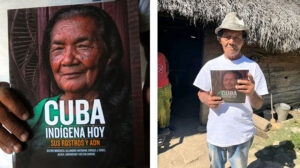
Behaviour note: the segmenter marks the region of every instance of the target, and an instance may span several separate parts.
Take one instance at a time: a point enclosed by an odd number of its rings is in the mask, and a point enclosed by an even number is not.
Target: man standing
[[[198,96],[201,102],[205,104],[210,108],[209,113],[207,127],[207,139],[210,161],[210,167],[215,168],[224,168],[227,161],[227,153],[232,168],[246,168],[247,166],[248,155],[249,149],[253,141],[255,130],[252,118],[253,109],[259,109],[263,104],[263,99],[262,95],[268,94],[268,91],[265,78],[258,64],[244,56],[241,52],[241,48],[245,43],[249,30],[244,24],[243,20],[239,18],[235,12],[233,12],[226,15],[222,23],[215,31],[219,41],[222,46],[224,54],[207,62],[202,68],[194,81],[194,85],[200,89]],[[238,91],[246,94],[246,98],[245,103],[225,103],[220,97],[212,95],[211,88],[211,81],[210,70],[244,70],[249,69],[248,76],[249,80],[243,80],[239,79],[236,86],[235,86]]]

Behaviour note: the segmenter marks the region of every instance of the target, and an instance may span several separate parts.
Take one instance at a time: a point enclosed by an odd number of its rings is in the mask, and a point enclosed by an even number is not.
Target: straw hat
[[[238,17],[236,12],[231,12],[227,14],[223,20],[221,25],[215,29],[215,33],[218,34],[219,31],[223,29],[226,29],[238,31],[244,31],[248,34],[247,35],[249,34],[249,30],[245,25],[243,20],[239,17]]]

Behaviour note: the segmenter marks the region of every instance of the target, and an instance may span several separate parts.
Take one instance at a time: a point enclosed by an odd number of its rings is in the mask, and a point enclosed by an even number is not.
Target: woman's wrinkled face
[[[235,86],[237,85],[237,78],[236,74],[232,73],[227,73],[224,75],[223,84],[224,88],[227,90],[235,90]]]
[[[99,73],[99,59],[102,59],[103,49],[103,43],[101,39],[98,39],[95,22],[89,17],[77,16],[66,18],[61,20],[56,23],[52,31],[51,37],[50,52],[50,64],[57,84],[64,92],[68,92],[72,93],[90,91],[88,90],[92,89],[97,79],[96,79]]]

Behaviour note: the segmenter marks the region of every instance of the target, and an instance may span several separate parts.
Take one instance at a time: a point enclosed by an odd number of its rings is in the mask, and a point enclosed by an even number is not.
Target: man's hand
[[[28,108],[24,105],[24,101],[20,98],[14,90],[10,88],[8,83],[0,82],[0,148],[5,152],[9,154],[13,152],[19,153],[22,149],[22,142],[26,142],[29,138],[29,131],[24,121],[30,118],[30,114]]]
[[[248,75],[249,80],[239,80],[237,81],[239,85],[236,86],[236,89],[241,92],[245,93],[249,98],[251,106],[255,109],[260,109],[262,107],[263,103],[263,97],[257,94],[254,89],[255,85],[255,82],[252,75],[249,72]]]
[[[237,83],[240,85],[236,85],[236,89],[240,92],[242,92],[249,96],[252,96],[254,93],[255,81],[254,83],[253,76],[249,73],[248,72],[248,76],[250,80],[240,80],[242,79],[237,80]]]
[[[198,96],[201,102],[207,105],[209,108],[213,109],[218,108],[219,104],[224,103],[224,102],[221,97],[218,96],[214,96],[213,97],[212,92],[211,90],[208,95],[208,92],[203,91],[199,91],[198,94]]]

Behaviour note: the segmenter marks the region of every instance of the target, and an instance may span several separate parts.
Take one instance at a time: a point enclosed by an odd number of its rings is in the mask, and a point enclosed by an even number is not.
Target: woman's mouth
[[[84,73],[82,72],[69,72],[67,73],[63,73],[62,76],[63,77],[66,79],[75,79],[79,77]]]

